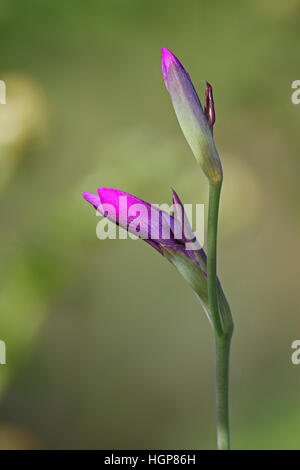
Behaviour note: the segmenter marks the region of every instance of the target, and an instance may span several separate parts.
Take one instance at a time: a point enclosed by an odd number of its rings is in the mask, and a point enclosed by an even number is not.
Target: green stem
[[[229,417],[228,394],[229,370],[229,359],[230,349],[231,335],[224,335],[220,337],[216,335],[216,388],[217,432],[217,441],[219,450],[230,450],[230,440]]]
[[[207,233],[207,273],[208,295],[208,299],[215,330],[218,336],[222,335],[223,331],[223,328],[219,311],[217,295],[217,234],[218,220],[219,204],[222,182],[215,184],[210,183],[209,192],[208,230]]]
[[[224,322],[219,309],[217,290],[217,234],[219,205],[222,181],[216,184],[210,183],[209,194],[208,228],[207,239],[207,272],[208,298],[210,310],[215,330],[216,346],[216,397],[217,435],[218,449],[222,450],[226,450],[230,448],[229,420],[228,401],[229,360],[230,346],[231,338],[233,327],[230,317],[229,323],[226,318]]]

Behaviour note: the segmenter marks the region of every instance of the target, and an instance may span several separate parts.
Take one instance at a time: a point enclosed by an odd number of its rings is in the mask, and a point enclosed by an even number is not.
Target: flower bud
[[[212,128],[215,118],[211,86],[207,83],[206,96],[206,111],[204,112],[202,108],[201,103],[192,83],[189,75],[175,56],[165,48],[162,48],[162,72],[165,84],[173,105],[179,123],[185,137],[191,148],[193,153],[210,182],[215,183],[219,183],[222,179],[222,167],[215,145],[212,133]]]
[[[215,121],[215,116],[214,103],[212,89],[211,85],[207,82],[206,81],[205,100],[205,113],[211,132],[213,132],[213,128]]]

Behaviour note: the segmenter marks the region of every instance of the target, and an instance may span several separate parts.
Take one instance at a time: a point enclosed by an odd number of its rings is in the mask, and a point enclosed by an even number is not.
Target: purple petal
[[[184,207],[182,203],[174,189],[172,189],[172,196],[174,212],[174,216],[177,221],[181,224],[182,230],[182,238],[183,238],[185,242],[197,242],[196,237],[193,231],[186,214],[184,210]],[[197,248],[200,248],[200,244],[199,247]]]
[[[200,105],[200,106],[202,110],[201,103],[192,83],[190,76],[176,56],[169,51],[168,49],[162,47],[161,52],[161,63],[162,73],[165,84],[168,91],[168,74],[171,67],[173,65],[175,69],[180,70],[185,76],[190,83],[191,86],[194,92],[194,96],[193,98],[197,100]]]
[[[163,248],[179,252],[199,263],[195,249],[186,249],[186,243],[191,241],[196,240],[183,209],[183,205],[175,191],[173,191],[173,201],[176,217],[174,218],[166,212],[159,209],[155,206],[132,195],[115,189],[107,188],[98,188],[98,195],[86,192],[82,195],[90,204],[104,216],[113,222],[119,225],[135,235],[143,239],[162,254],[164,254]],[[183,227],[187,227],[186,230],[188,237],[183,231]],[[177,218],[180,211],[182,215],[181,219]],[[174,232],[176,236],[174,239]]]
[[[93,205],[96,210],[97,210],[100,204],[100,200],[99,196],[91,193],[85,192],[83,194],[84,199],[88,202]]]
[[[116,223],[127,230],[143,239],[147,239],[151,238],[151,216],[153,212],[159,212],[154,206],[136,197],[122,191],[108,188],[97,188],[101,203],[101,213],[109,218],[108,219]]]
[[[167,246],[173,246],[177,244],[174,239],[174,228],[177,223],[172,216],[149,203],[125,192],[109,188],[98,188],[100,203],[97,208],[99,212],[110,220],[124,228],[135,235],[143,239],[148,240]]]
[[[167,80],[167,76],[169,68],[172,63],[184,70],[186,74],[189,77],[188,73],[185,71],[184,68],[178,59],[166,48],[162,48],[161,51],[161,65],[163,78],[166,86],[168,89]]]

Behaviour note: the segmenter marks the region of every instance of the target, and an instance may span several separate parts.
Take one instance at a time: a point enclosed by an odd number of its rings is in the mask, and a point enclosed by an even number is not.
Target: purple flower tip
[[[161,63],[162,73],[165,84],[167,88],[167,78],[168,70],[170,66],[172,63],[178,66],[183,69],[183,67],[179,60],[166,48],[162,48],[161,51]]]
[[[178,204],[182,206],[182,204],[179,198],[179,197],[176,192],[173,188],[171,188],[172,190],[172,196],[173,204]]]
[[[100,200],[99,196],[91,193],[85,192],[83,194],[84,199],[88,202],[93,205],[96,210],[98,208],[100,204]]]

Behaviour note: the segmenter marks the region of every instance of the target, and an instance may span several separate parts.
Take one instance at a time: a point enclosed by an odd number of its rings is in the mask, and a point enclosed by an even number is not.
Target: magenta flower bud
[[[183,133],[203,171],[212,183],[219,183],[222,179],[222,167],[215,145],[212,133],[212,129],[215,119],[215,114],[211,86],[207,83],[205,103],[205,113],[203,110],[198,96],[195,90],[189,75],[179,61],[168,49],[162,47],[162,56],[161,60],[162,66],[162,72],[165,84],[173,105],[176,115]]]
[[[210,322],[213,323],[209,312],[206,267],[206,255],[195,237],[181,202],[175,191],[173,190],[173,216],[151,204],[124,192],[107,188],[98,188],[98,194],[83,193],[84,199],[90,203],[98,212],[111,221],[144,240],[158,251],[172,263],[196,293]],[[218,280],[218,294],[221,311],[225,312],[227,308],[226,300]]]
[[[91,203],[98,212],[126,230],[144,240],[158,250],[161,254],[165,254],[165,250],[171,249],[176,252],[179,252],[199,263],[196,251],[201,248],[190,228],[182,204],[178,201],[178,208],[181,212],[181,217],[172,216],[153,205],[127,193],[113,189],[105,188],[98,188],[98,195],[87,193],[83,193],[83,197],[90,203]]]

